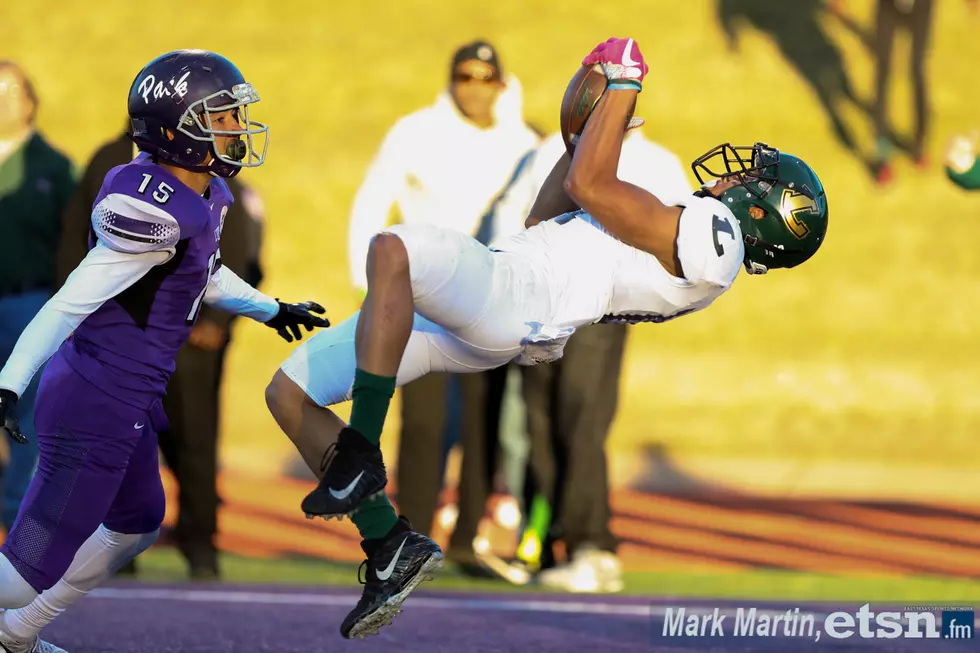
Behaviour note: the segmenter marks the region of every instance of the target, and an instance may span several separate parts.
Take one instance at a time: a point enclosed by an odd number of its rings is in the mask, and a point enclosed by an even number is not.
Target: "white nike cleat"
[[[542,586],[574,593],[614,593],[623,590],[622,569],[621,562],[615,554],[589,546],[580,548],[574,553],[570,562],[541,572],[537,575],[537,580]]]
[[[41,640],[39,636],[26,640],[17,639],[7,632],[6,625],[0,616],[0,653],[68,653],[68,652],[48,642]]]

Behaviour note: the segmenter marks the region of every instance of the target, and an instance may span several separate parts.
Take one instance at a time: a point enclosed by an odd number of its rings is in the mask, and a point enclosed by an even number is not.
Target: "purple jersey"
[[[200,196],[143,154],[130,163],[113,169],[107,175],[93,208],[89,244],[92,248],[98,240],[115,251],[134,254],[165,250],[173,253],[168,262],[155,267],[127,290],[107,301],[78,327],[60,351],[79,374],[119,399],[134,406],[148,407],[161,397],[175,368],[175,360],[198,316],[210,277],[220,264],[218,249],[223,220],[233,199],[224,180],[215,177],[204,197]]]

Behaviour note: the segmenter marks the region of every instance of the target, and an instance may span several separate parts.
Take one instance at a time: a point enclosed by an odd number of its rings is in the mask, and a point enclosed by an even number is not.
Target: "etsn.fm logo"
[[[942,638],[947,639],[973,639],[975,630],[975,618],[974,611],[970,610],[945,610],[941,612],[942,628]]]

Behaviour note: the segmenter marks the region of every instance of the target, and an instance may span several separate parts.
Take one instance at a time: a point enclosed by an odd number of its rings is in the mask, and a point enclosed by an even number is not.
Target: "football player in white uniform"
[[[624,128],[647,69],[633,39],[610,39],[585,58],[584,65],[600,64],[610,83],[593,111],[572,156],[561,157],[531,208],[526,231],[486,246],[457,231],[426,225],[395,225],[373,238],[367,263],[368,291],[360,312],[298,347],[277,373],[266,392],[270,411],[321,480],[301,505],[306,515],[330,518],[351,515],[364,540],[366,573],[364,595],[340,628],[344,637],[363,637],[388,624],[407,595],[443,563],[440,548],[398,517],[384,494],[387,479],[378,442],[394,388],[433,371],[478,372],[513,361],[530,364],[557,359],[569,335],[578,327],[603,321],[660,322],[705,308],[730,287],[743,263],[750,273],[795,266],[809,258],[825,239],[828,202],[814,170],[798,158],[759,143],[750,147],[717,146],[692,164],[703,187],[680,205],[666,206],[651,193],[616,178]],[[326,407],[354,398],[349,427]]]

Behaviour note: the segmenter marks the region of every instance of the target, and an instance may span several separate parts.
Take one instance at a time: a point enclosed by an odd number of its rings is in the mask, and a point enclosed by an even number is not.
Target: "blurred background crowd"
[[[671,204],[696,189],[688,162],[721,141],[747,146],[760,139],[808,160],[822,177],[832,209],[828,244],[813,261],[794,273],[744,281],[716,309],[663,326],[594,325],[576,332],[558,363],[468,375],[432,374],[400,390],[400,413],[383,440],[399,508],[420,531],[442,538],[449,559],[470,575],[498,575],[572,591],[609,592],[622,589],[621,539],[634,546],[643,534],[616,519],[641,493],[753,492],[768,496],[980,503],[975,439],[980,417],[974,368],[978,268],[970,234],[977,201],[961,191],[980,188],[977,160],[975,2],[955,0],[700,0],[672,10],[667,2],[625,2],[613,9],[577,3],[503,3],[489,11],[417,1],[375,7],[296,5],[290,19],[259,3],[238,6],[220,31],[206,14],[145,18],[123,2],[80,32],[71,27],[79,10],[41,16],[26,5],[0,13],[0,235],[0,364],[39,308],[61,285],[86,253],[91,207],[106,172],[136,155],[124,119],[128,83],[146,60],[179,46],[211,49],[231,58],[258,89],[272,136],[269,164],[231,182],[235,202],[221,240],[223,262],[254,286],[273,276],[278,288],[324,300],[335,323],[355,309],[365,289],[365,258],[371,236],[395,221],[440,224],[487,242],[519,231],[537,192],[563,148],[556,121],[564,85],[590,47],[612,35],[636,37],[652,67],[637,110],[648,122],[626,138],[618,174]],[[223,499],[218,470],[254,478],[254,493],[279,477],[309,480],[262,407],[261,391],[289,349],[255,345],[252,328],[205,308],[179,358],[165,403],[172,430],[161,434],[161,449],[173,479],[167,544],[178,547],[193,578],[220,578]],[[36,463],[36,447],[8,445],[3,453],[2,520],[9,529]],[[30,437],[34,382],[20,404],[21,423]],[[639,547],[633,561],[665,551]]]

